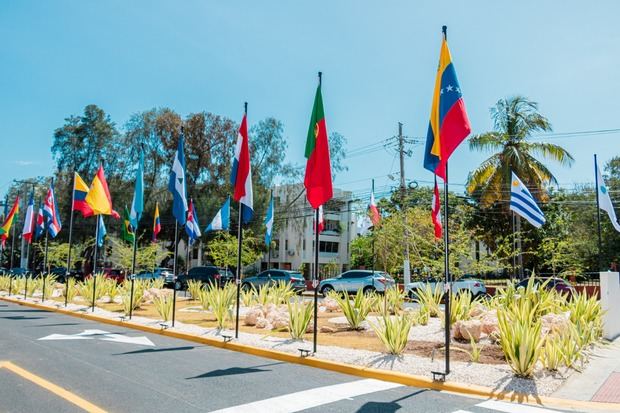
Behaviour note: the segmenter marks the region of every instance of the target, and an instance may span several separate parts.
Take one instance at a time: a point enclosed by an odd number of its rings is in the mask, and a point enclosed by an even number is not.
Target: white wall
[[[601,306],[605,313],[603,317],[603,336],[605,339],[612,340],[619,336],[620,336],[620,276],[618,272],[601,272],[600,275],[601,301]]]

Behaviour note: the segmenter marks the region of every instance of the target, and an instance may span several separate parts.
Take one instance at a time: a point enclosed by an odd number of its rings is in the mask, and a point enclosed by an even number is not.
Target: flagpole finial
[[[322,83],[322,73],[320,70],[318,73],[319,83],[319,87]]]
[[[448,26],[444,25],[442,27],[442,32],[444,36],[444,37],[447,41],[447,27]]]
[[[248,102],[246,102],[248,101],[244,102],[244,113],[247,115]]]

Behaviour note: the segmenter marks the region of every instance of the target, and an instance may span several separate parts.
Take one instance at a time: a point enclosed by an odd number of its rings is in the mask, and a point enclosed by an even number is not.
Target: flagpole
[[[444,306],[445,314],[445,373],[446,375],[450,373],[450,331],[451,327],[450,319],[451,287],[451,277],[449,267],[449,226],[448,197],[448,164],[446,161],[446,170],[444,184],[444,260],[445,282],[446,297]]]
[[[238,203],[238,247],[237,268],[237,272],[235,281],[236,285],[236,306],[235,329],[235,338],[238,338],[239,328],[240,297],[241,278],[242,254],[242,239],[243,235],[242,226],[242,221],[243,205],[240,200]],[[244,101],[244,115],[247,116],[247,111],[248,103]]]
[[[313,299],[314,303],[313,316],[313,353],[317,353],[317,343],[318,321],[318,296],[319,274],[319,233],[318,229],[319,219],[319,208],[316,208],[315,213],[315,224],[314,228],[315,232],[314,253],[314,266],[313,283],[314,294]]]
[[[134,230],[133,250],[132,265],[131,279],[130,296],[130,300],[129,319],[132,320],[133,306],[134,291],[135,281],[135,272],[137,252],[137,224]]]
[[[269,270],[271,265],[271,235],[273,232],[273,224],[272,222],[271,233],[269,239],[270,239],[268,247],[268,255],[267,266],[267,270]],[[271,189],[270,194],[270,205],[273,201],[273,189]],[[273,216],[275,207],[272,210],[272,219],[274,218]]]
[[[98,246],[99,224],[99,216],[95,214],[96,218],[96,229],[95,240],[93,260],[93,270],[92,274],[93,280],[93,290],[92,307],[91,311],[94,312],[96,297],[96,284],[97,278],[96,274],[97,264],[97,250]]]
[[[175,217],[175,228],[174,249],[173,272],[174,276],[173,281],[174,279],[173,286],[173,300],[172,317],[171,324],[173,328],[175,324],[176,302],[176,295],[177,265],[178,241],[178,222]]]
[[[41,302],[45,302],[45,296],[46,276],[47,272],[48,254],[48,233],[49,227],[50,226],[46,225],[45,243],[45,247],[44,264],[42,277],[43,277],[42,297]]]
[[[518,256],[517,263],[517,267],[519,275],[519,280],[523,280],[523,260],[522,251],[521,228],[521,217],[517,213],[516,218],[516,228],[518,237],[517,240]]]
[[[12,237],[10,255],[10,265],[9,269],[10,271],[13,267],[14,248],[15,238],[15,224],[14,226],[12,222]],[[14,222],[16,220],[15,217],[13,218]],[[18,212],[16,212],[15,215],[18,215]]]
[[[516,220],[514,211],[511,211],[512,231],[512,248],[513,260],[512,258],[513,263],[512,268],[512,277],[510,278],[516,278],[516,264],[517,256],[516,239],[516,235],[515,224]]]
[[[3,254],[4,254],[5,244],[4,242],[0,242],[0,266],[2,266],[4,257]],[[2,220],[4,221],[6,218],[8,206],[8,194],[5,195],[5,200],[4,209],[5,213],[3,215]],[[9,294],[10,296],[10,291]]]
[[[373,225],[373,229],[372,248],[372,273],[374,276],[375,270],[375,232],[374,223]],[[372,179],[372,193],[374,197],[374,179]],[[373,279],[373,284],[374,282],[374,277]]]
[[[68,244],[69,242],[68,250],[67,265],[65,277],[65,307],[69,306],[68,305],[68,300],[69,280],[71,276],[71,263],[72,241],[72,232],[74,213],[73,206],[75,199],[74,200],[75,190],[75,171],[74,174],[74,188],[72,192],[72,199],[70,217],[70,222]]]
[[[595,183],[595,188],[597,208],[597,222],[598,244],[598,257],[599,271],[603,271],[602,256],[602,240],[601,225],[600,210],[599,187],[600,183],[598,181],[598,177],[599,173],[598,169],[597,154],[594,154]]]

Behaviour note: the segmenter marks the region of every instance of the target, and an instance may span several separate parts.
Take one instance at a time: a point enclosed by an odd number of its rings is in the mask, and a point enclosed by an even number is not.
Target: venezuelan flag
[[[88,194],[89,190],[88,186],[82,179],[78,173],[74,173],[73,200],[72,206],[72,210],[81,212],[83,217],[89,217],[93,215],[93,211],[89,204],[85,201]]]
[[[447,43],[446,32],[446,26],[443,26],[443,37],[440,54],[439,64],[436,79],[425,151],[424,167],[446,181],[446,167],[448,159],[461,142],[471,133],[471,126],[466,111],[460,87]]]

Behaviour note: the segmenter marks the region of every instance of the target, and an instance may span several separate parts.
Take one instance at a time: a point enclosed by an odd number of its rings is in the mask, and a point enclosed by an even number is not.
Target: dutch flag
[[[241,204],[242,214],[242,222],[247,223],[251,220],[253,213],[253,198],[250,161],[249,146],[247,126],[247,115],[244,114],[239,130],[234,156],[231,175],[231,183],[234,189],[233,199]]]
[[[544,215],[540,208],[538,206],[535,199],[527,188],[514,172],[512,172],[511,190],[510,209],[531,223],[534,227],[539,228],[546,222]]]

